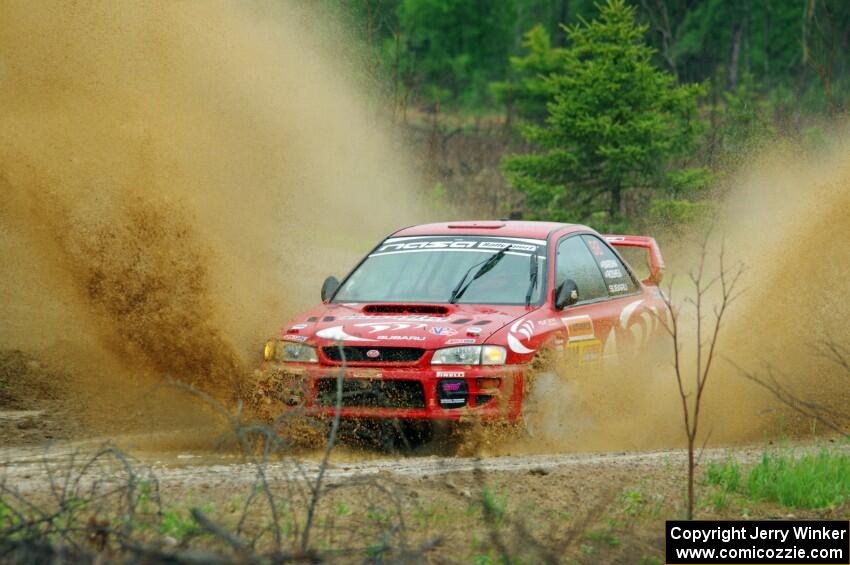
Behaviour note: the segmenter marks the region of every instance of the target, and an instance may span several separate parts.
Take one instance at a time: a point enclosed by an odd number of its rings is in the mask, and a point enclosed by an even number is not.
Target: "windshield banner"
[[[532,253],[540,254],[547,244],[546,240],[528,239],[529,238],[453,236],[430,236],[428,237],[412,237],[392,238],[385,240],[371,256],[400,253],[430,251],[490,251],[495,252],[510,246],[509,254],[528,255]]]

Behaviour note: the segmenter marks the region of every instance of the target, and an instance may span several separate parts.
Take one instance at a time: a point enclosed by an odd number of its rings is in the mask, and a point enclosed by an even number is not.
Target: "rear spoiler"
[[[664,269],[664,261],[659,247],[654,238],[646,236],[624,235],[603,235],[604,239],[611,245],[615,247],[633,247],[644,248],[648,254],[648,261],[650,273],[649,277],[643,281],[646,284],[651,284],[658,285],[662,280]]]

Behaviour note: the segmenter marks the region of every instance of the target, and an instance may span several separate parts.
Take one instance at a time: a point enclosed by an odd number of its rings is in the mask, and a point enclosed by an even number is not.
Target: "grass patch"
[[[621,545],[621,540],[612,532],[604,530],[596,530],[598,531],[593,531],[588,534],[587,539],[593,542],[606,545],[612,547],[617,547]]]
[[[741,482],[741,468],[737,461],[733,460],[729,460],[723,463],[709,462],[706,473],[706,482],[709,484],[722,487],[725,491],[734,492],[739,490]]]
[[[846,454],[824,449],[816,453],[796,457],[792,454],[764,454],[759,462],[744,475],[738,463],[733,460],[721,463],[709,463],[705,478],[707,484],[716,486],[726,492],[739,493],[754,501],[771,501],[793,509],[820,509],[840,506],[850,499],[850,457]]]

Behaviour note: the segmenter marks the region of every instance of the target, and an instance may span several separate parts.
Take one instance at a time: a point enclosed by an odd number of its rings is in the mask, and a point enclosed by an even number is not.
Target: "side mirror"
[[[578,288],[574,280],[568,278],[556,291],[554,306],[556,310],[562,310],[566,307],[575,304],[579,298]]]
[[[332,276],[328,276],[325,280],[322,285],[321,292],[321,298],[323,302],[327,302],[337,289],[339,285],[339,281],[336,277]]]

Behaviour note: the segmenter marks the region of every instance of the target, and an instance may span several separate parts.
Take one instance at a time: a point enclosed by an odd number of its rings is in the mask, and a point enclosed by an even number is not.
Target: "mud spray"
[[[225,399],[232,399],[258,358],[259,345],[295,311],[316,300],[323,276],[344,274],[380,235],[423,218],[414,201],[415,183],[391,133],[382,130],[351,72],[361,64],[347,41],[312,7],[309,13],[295,2],[120,3],[96,1],[80,3],[4,3],[0,8],[0,234],[0,348],[21,348],[76,375],[77,409],[97,429],[115,432],[130,413],[142,415],[131,427],[191,419],[182,396],[150,390],[164,375],[194,384]]]
[[[363,66],[339,31],[315,24],[324,18],[293,3],[2,3],[0,15],[0,348],[23,348],[72,376],[70,406],[97,432],[206,422],[202,409],[188,410],[185,395],[153,388],[165,375],[195,384],[228,400],[234,397],[258,355],[258,345],[292,313],[315,301],[324,275],[344,273],[377,238],[396,227],[428,219],[414,202],[415,184],[391,134],[380,129],[349,70]],[[769,363],[783,371],[789,387],[816,400],[846,404],[847,386],[816,348],[825,337],[847,344],[850,183],[850,153],[845,132],[830,150],[807,155],[793,148],[781,148],[745,167],[724,199],[718,231],[726,236],[730,259],[746,263],[745,294],[731,309],[719,351],[750,370]],[[545,412],[546,422],[561,434],[556,443],[511,445],[509,449],[637,449],[681,444],[681,414],[671,371],[633,368],[572,379],[563,395],[567,404]],[[768,396],[744,380],[730,364],[718,358],[709,388],[703,429],[713,443],[759,439],[784,414]],[[695,259],[692,248],[666,246],[669,275],[678,272],[678,287]]]
[[[740,368],[767,377],[770,366],[780,383],[797,397],[849,415],[850,397],[847,372],[824,356],[824,342],[830,340],[846,348],[850,342],[848,295],[850,291],[850,219],[850,145],[846,129],[835,134],[831,147],[809,152],[778,139],[770,151],[742,166],[722,200],[708,253],[707,281],[717,275],[720,242],[725,239],[727,266],[740,261],[746,269],[739,286],[744,292],[731,306],[718,343],[718,350],[705,397],[699,441],[713,445],[757,441],[783,434],[794,437],[830,431],[804,419],[742,376]],[[543,441],[536,444],[521,443],[509,445],[507,451],[630,449],[645,449],[683,445],[685,441],[683,418],[672,365],[672,354],[666,351],[654,363],[580,373],[555,366],[561,377],[557,392],[542,395],[558,402],[544,410]],[[673,276],[674,301],[683,306],[685,383],[694,383],[694,317],[683,300],[694,297],[687,275],[698,263],[701,228],[684,240],[664,239],[662,228],[658,233],[668,264],[664,288]],[[718,295],[708,294],[706,323],[711,323]]]

